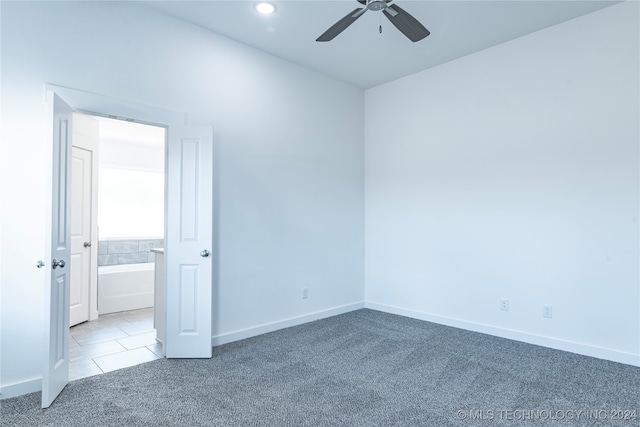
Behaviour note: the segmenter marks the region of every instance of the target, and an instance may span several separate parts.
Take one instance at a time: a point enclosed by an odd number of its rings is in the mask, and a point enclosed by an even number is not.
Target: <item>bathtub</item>
[[[128,264],[104,266],[98,266],[98,311],[100,315],[115,312],[133,310],[143,308],[153,307],[154,303],[154,263],[143,263],[139,264]]]

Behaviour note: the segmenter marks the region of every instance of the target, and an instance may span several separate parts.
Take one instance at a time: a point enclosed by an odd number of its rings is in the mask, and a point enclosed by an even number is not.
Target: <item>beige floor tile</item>
[[[133,323],[129,325],[122,326],[119,328],[129,335],[137,335],[152,332],[156,332],[153,326],[153,322],[150,320],[148,321],[140,322]]]
[[[96,321],[86,322],[82,324],[83,329],[87,332],[91,332],[107,328],[117,328],[121,326],[125,326],[131,324],[127,320],[119,316],[105,319],[101,315]]]
[[[96,357],[119,352],[127,351],[127,348],[122,345],[115,340],[106,341],[84,345],[77,345],[73,347],[70,344],[69,355],[71,361]]]
[[[123,312],[122,318],[130,322],[134,322],[138,320],[145,320],[149,319],[153,317],[154,311],[153,306],[152,308],[148,308],[137,310],[127,312]]]
[[[74,340],[80,345],[84,345],[96,343],[113,340],[120,338],[128,337],[128,334],[119,328],[110,327],[105,329],[96,330],[90,333],[76,334],[73,335]]]
[[[157,332],[153,331],[142,334],[131,336],[124,338],[117,339],[116,341],[126,348],[127,350],[131,350],[137,348],[153,345],[156,341],[156,333]]]
[[[153,308],[101,315],[96,321],[85,322],[70,328],[69,352],[70,358],[70,381],[133,365],[157,359],[162,357],[162,349],[155,339],[156,333],[153,327]]]
[[[154,343],[156,344],[146,346],[146,348],[153,352],[155,354],[159,357],[162,358],[164,357],[162,349],[162,344],[158,342]]]
[[[80,333],[85,333],[87,332],[85,328],[84,327],[84,323],[78,325],[70,327],[70,334],[72,335]]]
[[[95,375],[102,374],[103,372],[94,362],[92,359],[81,359],[74,361],[69,362],[69,380],[71,381]]]
[[[74,349],[75,348],[81,347],[75,340],[72,335],[70,335],[69,340],[69,347],[70,351]]]
[[[159,359],[159,357],[151,351],[145,347],[135,349],[124,352],[93,358],[94,361],[103,372],[108,372],[124,368]]]

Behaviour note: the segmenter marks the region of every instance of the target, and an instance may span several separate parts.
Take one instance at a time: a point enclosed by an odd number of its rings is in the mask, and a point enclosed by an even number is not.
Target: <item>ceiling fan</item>
[[[315,40],[321,42],[330,41],[352,24],[368,10],[377,11],[382,11],[385,16],[389,19],[391,23],[407,37],[414,42],[421,40],[430,34],[430,33],[417,19],[395,4],[389,4],[394,0],[356,0],[365,6],[364,8],[357,8],[337,22]]]

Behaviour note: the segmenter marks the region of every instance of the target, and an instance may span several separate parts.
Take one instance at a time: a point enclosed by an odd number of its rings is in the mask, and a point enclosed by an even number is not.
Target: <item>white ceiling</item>
[[[419,20],[432,34],[419,42],[413,43],[404,36],[379,12],[369,11],[331,42],[318,43],[315,39],[337,21],[361,5],[355,0],[323,1],[305,0],[273,0],[277,11],[271,16],[259,15],[254,9],[255,1],[147,1],[148,5],[176,17],[290,61],[362,88],[369,88],[434,66],[617,3],[611,0],[599,1],[561,0],[461,1],[454,0],[440,1],[397,0],[393,1]],[[383,33],[379,33],[380,22],[383,26]]]

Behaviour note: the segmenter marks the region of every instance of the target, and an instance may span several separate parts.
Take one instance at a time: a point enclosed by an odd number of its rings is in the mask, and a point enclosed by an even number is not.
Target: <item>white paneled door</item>
[[[91,231],[90,227],[91,221],[91,176],[92,152],[73,146],[72,151],[72,193],[71,225],[70,306],[70,327],[89,320],[89,292],[91,276]]]
[[[99,122],[90,116],[74,113],[73,118],[71,184],[71,229],[70,304],[70,326],[97,318],[97,215],[97,160],[99,141]]]
[[[170,126],[167,153],[167,233],[165,237],[166,299],[166,337],[165,350],[167,358],[210,358],[212,354],[212,272],[213,222],[213,132],[210,126]]]
[[[69,309],[70,277],[70,214],[71,190],[70,181],[72,109],[59,97],[52,92],[48,92],[48,105],[52,106],[53,154],[51,241],[51,258],[44,262],[44,268],[50,269],[50,278],[47,282],[48,289],[45,290],[45,339],[44,364],[42,386],[42,408],[49,407],[68,382],[69,350]]]

